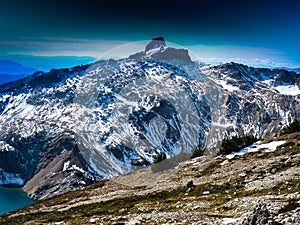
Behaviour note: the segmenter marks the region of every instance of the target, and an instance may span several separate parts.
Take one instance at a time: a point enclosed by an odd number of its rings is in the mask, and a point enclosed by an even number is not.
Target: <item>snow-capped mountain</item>
[[[223,124],[227,124],[226,130],[240,135],[247,134],[253,134],[258,137],[269,138],[278,133],[284,124],[287,124],[296,118],[299,118],[299,93],[300,75],[293,72],[289,72],[285,70],[275,70],[256,68],[234,63],[228,63],[222,65],[202,67],[201,71],[217,83],[224,91],[221,109],[222,113],[220,118],[218,114],[213,121],[216,121],[222,118]]]
[[[258,69],[234,63],[212,66],[205,66],[191,60],[187,50],[168,47],[161,37],[149,43],[144,51],[119,60],[102,60],[90,65],[76,67],[68,69],[52,70],[47,73],[37,72],[30,76],[12,83],[0,86],[0,184],[15,184],[24,185],[23,189],[33,198],[44,198],[92,183],[97,180],[128,172],[151,164],[154,157],[163,152],[170,156],[185,152],[189,152],[198,147],[210,149],[207,153],[215,154],[214,148],[224,136],[236,134],[253,134],[259,137],[268,137],[279,132],[283,125],[298,117],[300,102],[299,95],[300,75],[283,70]]]

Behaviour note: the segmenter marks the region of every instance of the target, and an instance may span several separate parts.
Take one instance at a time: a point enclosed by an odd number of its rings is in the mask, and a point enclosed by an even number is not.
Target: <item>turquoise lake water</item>
[[[19,188],[11,188],[1,187],[0,185],[0,215],[10,211],[12,211],[23,207],[34,203],[36,201],[34,201],[27,197],[25,193]]]

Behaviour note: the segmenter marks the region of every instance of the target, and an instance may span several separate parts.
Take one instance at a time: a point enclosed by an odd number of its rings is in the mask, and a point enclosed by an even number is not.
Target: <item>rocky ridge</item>
[[[300,133],[288,134],[264,143],[271,145],[275,142],[283,143],[274,150],[263,148],[242,155],[213,157],[209,156],[204,156],[180,163],[178,167],[168,170],[161,171],[156,173],[151,168],[139,170],[133,173],[112,178],[94,185],[41,201],[36,204],[0,217],[1,224],[41,224],[45,225],[64,224],[147,224],[192,224],[223,225],[227,224],[246,225],[258,224],[263,225],[295,225],[300,223],[300,141]]]

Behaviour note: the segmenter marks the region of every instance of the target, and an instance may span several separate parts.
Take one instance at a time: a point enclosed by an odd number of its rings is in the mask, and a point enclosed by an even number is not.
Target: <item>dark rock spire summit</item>
[[[128,57],[129,59],[142,60],[151,60],[158,61],[175,60],[173,59],[185,61],[185,63],[189,63],[192,62],[187,49],[177,49],[172,47],[168,47],[163,37],[161,36],[159,37],[154,38],[145,46],[145,51],[136,53],[136,54],[131,55]],[[153,50],[155,51],[150,51]]]
[[[163,37],[161,36],[159,37],[153,38],[151,42],[145,47],[145,52],[150,51],[148,50],[159,48],[161,46],[167,46]]]

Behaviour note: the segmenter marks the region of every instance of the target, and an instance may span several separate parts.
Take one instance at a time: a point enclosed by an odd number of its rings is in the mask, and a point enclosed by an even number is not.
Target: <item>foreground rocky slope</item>
[[[41,201],[18,211],[0,217],[0,224],[38,224],[42,225],[59,224],[63,225],[88,224],[205,224],[210,225],[231,224],[250,225],[254,224],[265,225],[295,225],[300,223],[300,132],[279,137],[270,142],[266,142],[258,146],[274,146],[279,145],[274,152],[271,148],[265,147],[243,155],[213,157],[209,156],[203,156],[182,163],[176,168],[155,173],[153,168],[142,169],[130,174],[102,181],[94,185]]]
[[[196,148],[206,147],[211,155],[216,155],[218,142],[225,136],[251,134],[257,137],[268,138],[278,135],[283,124],[287,124],[299,117],[300,105],[300,74],[283,70],[258,69],[234,63],[212,66],[204,66],[200,63],[192,61],[187,50],[168,47],[162,38],[150,42],[144,51],[132,55],[127,58],[118,60],[103,60],[90,65],[76,67],[68,69],[52,70],[47,73],[38,72],[21,80],[0,86],[0,185],[20,185],[33,199],[42,199],[82,187],[114,176],[150,166],[153,162],[153,158],[162,152],[169,156],[190,152]]]

